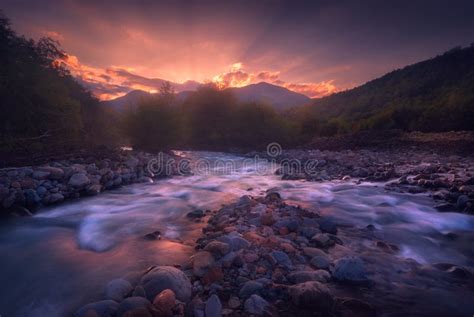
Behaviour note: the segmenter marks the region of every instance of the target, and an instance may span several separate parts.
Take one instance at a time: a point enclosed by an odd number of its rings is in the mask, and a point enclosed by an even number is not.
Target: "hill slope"
[[[309,106],[296,112],[300,119],[305,121],[304,128],[307,134],[321,134],[325,135],[369,129],[396,129],[429,131],[470,130],[474,129],[474,45],[466,48],[456,48],[434,58],[408,66],[385,75],[356,88],[316,100]]]
[[[311,101],[309,97],[289,90],[283,87],[278,86],[263,82],[259,83],[237,88],[227,88],[232,91],[239,100],[245,102],[265,102],[273,106],[277,110],[284,110],[292,107],[305,105]]]
[[[294,106],[301,106],[310,102],[310,98],[301,94],[293,92],[285,88],[262,82],[263,83],[254,84],[243,87],[235,88],[228,88],[236,97],[240,102],[265,102],[271,105],[277,110],[284,110]],[[123,96],[112,100],[103,101],[103,104],[118,111],[123,111],[137,105],[142,99],[154,95],[147,92],[139,90],[134,90]],[[176,96],[178,101],[182,101],[188,97],[194,91],[190,90],[186,90],[177,93]]]

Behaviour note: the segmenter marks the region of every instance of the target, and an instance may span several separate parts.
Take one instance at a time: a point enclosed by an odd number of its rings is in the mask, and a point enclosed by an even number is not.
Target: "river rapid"
[[[287,201],[314,209],[333,220],[342,228],[346,228],[345,238],[354,242],[344,246],[355,249],[376,247],[365,238],[349,228],[365,228],[371,224],[378,238],[396,246],[398,251],[396,256],[402,261],[413,261],[425,265],[442,262],[469,267],[474,267],[474,253],[472,249],[474,218],[465,214],[436,212],[430,197],[422,194],[403,194],[386,191],[382,183],[329,182],[285,181],[273,173],[276,166],[261,162],[256,166],[244,163],[244,158],[227,154],[202,152],[180,153],[193,161],[204,160],[210,163],[210,169],[191,176],[179,176],[150,183],[131,185],[93,197],[70,202],[42,210],[33,217],[12,220],[0,226],[0,284],[2,288],[0,299],[0,315],[21,317],[68,316],[83,304],[101,299],[107,281],[143,270],[152,265],[182,265],[194,251],[193,244],[203,225],[189,220],[185,214],[196,209],[213,210],[244,195],[262,195],[269,189],[277,189]],[[161,231],[162,239],[158,241],[147,241],[143,236],[157,230]],[[229,171],[213,164],[219,159],[233,166]]]

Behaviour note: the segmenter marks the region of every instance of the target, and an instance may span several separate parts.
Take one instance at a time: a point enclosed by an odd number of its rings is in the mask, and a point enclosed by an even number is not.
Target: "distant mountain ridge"
[[[240,102],[262,102],[267,103],[274,107],[277,111],[282,111],[295,106],[301,106],[311,102],[311,98],[306,96],[289,90],[283,87],[278,86],[263,82],[242,87],[228,88],[236,97]],[[102,102],[102,104],[118,111],[123,111],[138,104],[142,99],[153,95],[154,94],[139,90],[134,90],[123,96],[118,98]],[[189,85],[182,84],[181,89],[190,87],[195,89],[188,89],[178,91],[175,87],[176,84],[171,83],[177,92],[176,96],[178,100],[182,101],[194,91],[198,86]]]

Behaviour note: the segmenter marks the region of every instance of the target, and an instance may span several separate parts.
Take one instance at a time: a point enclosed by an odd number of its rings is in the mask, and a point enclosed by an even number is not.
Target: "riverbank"
[[[364,182],[383,182],[387,190],[400,192],[419,193],[428,193],[434,200],[438,211],[455,211],[474,214],[474,157],[470,156],[447,155],[415,149],[395,150],[382,150],[378,151],[361,149],[357,151],[347,150],[341,151],[295,150],[284,151],[276,160],[283,166],[276,172],[284,179],[289,180],[305,179],[303,180],[321,182],[333,180],[340,180],[359,183]],[[296,160],[300,164],[293,164]]]
[[[80,197],[97,195],[104,191],[114,189],[124,185],[143,182],[151,182],[155,179],[166,177],[178,174],[176,157],[171,154],[161,153],[157,155],[136,151],[110,150],[104,158],[91,155],[75,157],[53,161],[43,165],[37,166],[6,168],[0,170],[0,215],[7,216],[12,215],[29,215],[36,210],[42,207],[49,206]]]
[[[225,206],[209,215],[191,213],[188,218],[192,221],[200,221],[195,218],[203,217],[207,223],[203,229],[203,234],[196,242],[196,252],[183,267],[158,266],[150,268],[132,279],[122,278],[110,281],[105,287],[105,300],[86,305],[77,312],[76,316],[155,316],[306,316],[469,316],[474,308],[472,301],[474,280],[472,268],[449,263],[423,264],[402,255],[402,246],[384,239],[381,230],[376,223],[369,223],[365,226],[352,226],[342,225],[323,215],[318,210],[299,207],[283,200],[277,192],[271,191],[264,196],[255,197],[243,196],[237,202]],[[452,234],[445,237],[447,242],[456,238]]]

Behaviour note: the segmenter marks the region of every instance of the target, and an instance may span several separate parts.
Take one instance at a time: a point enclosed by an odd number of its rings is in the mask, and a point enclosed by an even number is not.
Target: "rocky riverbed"
[[[106,190],[114,189],[123,185],[142,182],[150,182],[154,179],[178,174],[175,157],[169,154],[161,153],[157,155],[142,152],[130,151],[111,151],[107,158],[99,159],[92,156],[88,157],[80,157],[50,162],[49,164],[38,166],[11,168],[0,169],[0,214],[6,215],[10,214],[29,215],[38,208],[59,203],[69,199],[96,195]],[[165,166],[157,166],[157,164],[168,164]],[[154,173],[152,168],[159,172]],[[150,164],[155,165],[150,169]]]
[[[293,150],[285,151],[276,158],[260,153],[260,155],[276,161],[283,166],[275,172],[286,180],[294,180],[301,179],[320,182],[335,180],[362,182],[366,181],[375,182],[385,182],[387,189],[400,192],[420,193],[425,192],[430,194],[436,202],[438,211],[456,211],[466,213],[474,213],[474,157],[470,156],[447,155],[415,149],[406,149],[402,151],[390,150],[374,150],[362,149],[357,151],[349,150],[336,151],[304,150]]]
[[[104,288],[105,299],[86,305],[77,311],[76,317],[109,316],[207,316],[442,316],[470,316],[474,310],[474,277],[472,268],[448,263],[421,264],[409,258],[400,257],[401,247],[381,238],[373,224],[363,227],[342,226],[320,214],[318,210],[306,209],[283,200],[278,192],[270,191],[264,196],[255,197],[243,196],[237,201],[209,214],[196,212],[189,214],[189,221],[198,221],[202,217],[208,223],[203,229],[203,235],[196,242],[196,252],[183,267],[160,266],[151,268],[141,273],[110,281]]]

